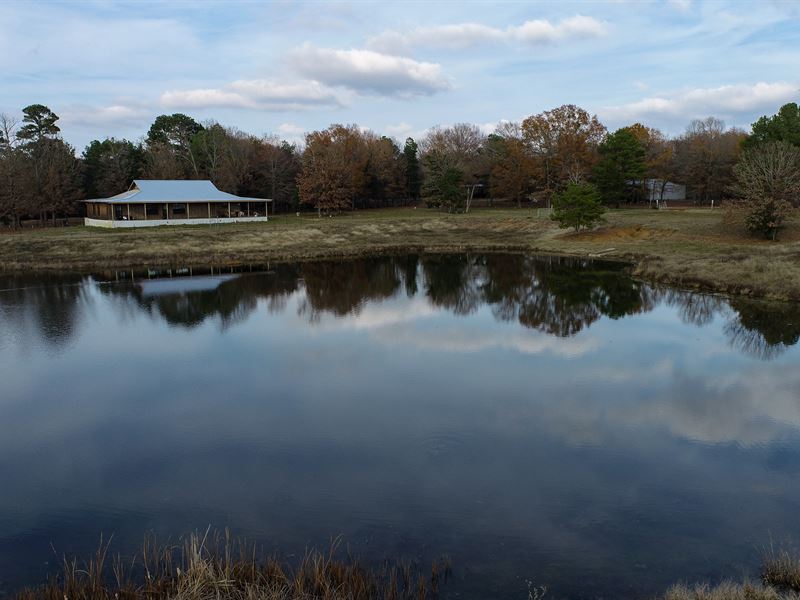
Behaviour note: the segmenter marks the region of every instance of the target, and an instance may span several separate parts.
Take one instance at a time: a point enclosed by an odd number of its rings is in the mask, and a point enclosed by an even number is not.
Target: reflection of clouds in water
[[[92,292],[92,302],[75,305],[84,323],[74,347],[54,361],[38,348],[29,361],[3,350],[0,375],[11,380],[0,400],[0,480],[9,483],[0,502],[0,539],[63,528],[70,538],[81,528],[116,529],[122,523],[175,530],[178,522],[230,525],[280,543],[330,535],[418,538],[435,545],[436,536],[463,550],[471,541],[485,551],[478,563],[509,560],[514,542],[525,543],[518,566],[538,553],[583,567],[595,560],[604,573],[613,572],[628,553],[688,547],[688,563],[704,552],[695,540],[722,545],[744,538],[765,523],[790,522],[797,485],[790,470],[777,474],[760,453],[789,449],[785,464],[796,465],[800,378],[790,366],[790,354],[764,365],[729,348],[723,325],[740,314],[712,302],[686,295],[653,305],[650,295],[589,273],[574,288],[560,270],[547,271],[548,290],[531,291],[530,271],[494,263],[492,285],[467,293],[481,304],[458,302],[463,280],[437,288],[438,305],[422,290],[410,296],[380,264],[361,272],[362,292],[343,285],[316,290],[314,310],[299,310],[310,297],[295,275],[242,277],[210,292],[194,293],[169,304],[140,304],[135,296]],[[792,341],[757,315],[746,322],[780,343]],[[745,518],[730,507],[731,497],[753,509]],[[217,327],[230,314],[238,326]],[[379,272],[382,283],[372,287],[370,272]],[[778,491],[765,498],[764,486]],[[608,300],[617,291],[624,302]]]
[[[322,332],[345,331],[370,331],[374,340],[389,346],[402,346],[429,351],[458,352],[477,352],[494,349],[507,349],[526,354],[536,354],[547,352],[566,357],[582,355],[597,348],[598,341],[588,336],[561,338],[548,335],[535,330],[522,329],[513,325],[505,326],[479,319],[467,319],[452,316],[446,309],[436,309],[423,297],[397,297],[390,300],[367,304],[358,313],[336,318],[328,314],[314,324],[314,329]]]
[[[675,370],[674,361],[668,357],[643,366],[639,365],[627,365],[611,366],[605,365],[601,368],[582,369],[580,378],[595,382],[610,382],[635,384],[642,381],[656,381],[662,378],[672,376]]]
[[[706,376],[690,375],[674,370],[668,360],[629,378],[619,370],[606,378],[605,382],[626,383],[625,388],[602,394],[602,400],[565,394],[560,402],[542,415],[552,427],[573,443],[601,443],[605,434],[619,431],[620,427],[638,430],[645,428],[666,430],[675,437],[708,444],[736,444],[747,447],[767,443],[800,431],[800,373],[792,365],[770,365],[722,375],[710,373]],[[588,385],[604,382],[600,372],[591,372],[589,378],[578,375],[575,383]],[[655,390],[647,392],[646,385],[655,385]]]
[[[359,312],[337,317],[331,314],[320,315],[319,319],[313,323],[313,329],[322,332],[348,330],[373,330],[394,325],[408,323],[440,313],[440,309],[433,308],[424,298],[417,296],[409,298],[405,296],[397,296],[388,300],[371,302],[362,306]],[[297,308],[288,314],[302,315],[302,305],[304,297],[302,293],[292,294],[288,305]]]
[[[411,330],[400,327],[384,328],[376,332],[375,339],[389,345],[402,345],[428,351],[459,352],[473,353],[501,349],[513,350],[525,354],[538,354],[548,352],[561,357],[576,357],[595,350],[598,346],[597,341],[589,337],[558,338],[535,331],[528,331],[510,327],[508,331],[498,331],[493,328],[468,327],[462,326],[439,327],[435,330]]]
[[[647,428],[665,430],[675,437],[709,444],[728,443],[750,446],[769,442],[800,428],[800,376],[786,365],[776,364],[749,366],[746,371],[732,365],[730,373],[720,372],[717,362],[731,358],[731,352],[707,335],[698,340],[694,331],[674,331],[664,338],[662,328],[647,330],[644,323],[628,329],[628,344],[647,343],[648,339],[668,339],[680,357],[686,352],[685,344],[690,343],[695,363],[683,366],[671,356],[651,361],[645,356],[610,361],[596,354],[602,347],[605,331],[585,332],[577,336],[562,338],[527,329],[487,322],[484,314],[465,319],[431,307],[423,299],[402,297],[365,305],[359,314],[336,318],[324,318],[316,326],[325,331],[367,331],[371,339],[386,346],[449,353],[480,353],[503,349],[526,354],[548,354],[555,357],[583,358],[572,367],[568,380],[560,379],[561,370],[555,369],[552,376],[538,379],[535,389],[546,388],[559,402],[548,401],[547,408],[519,405],[519,413],[509,413],[510,422],[517,422],[533,410],[570,444],[600,444],[621,427],[633,429]],[[722,305],[717,298],[707,301],[693,300],[677,306],[683,308],[688,305],[702,314],[701,322],[708,327],[710,315]],[[702,369],[702,362],[709,363],[706,375],[696,375],[687,370]],[[687,319],[683,309],[679,314],[681,321],[697,325],[698,319]],[[675,329],[674,321],[667,319],[660,326]]]

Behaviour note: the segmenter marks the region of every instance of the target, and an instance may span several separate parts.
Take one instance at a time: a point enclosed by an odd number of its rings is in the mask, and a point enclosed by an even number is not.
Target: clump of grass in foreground
[[[717,586],[699,585],[692,587],[681,585],[674,586],[664,595],[664,600],[795,600],[800,598],[795,592],[782,593],[773,587],[750,583],[738,584],[730,582],[726,582]]]
[[[153,537],[146,539],[140,554],[128,559],[109,555],[109,543],[101,543],[96,555],[84,564],[65,557],[61,574],[46,585],[19,593],[15,600],[161,600],[412,600],[437,598],[440,583],[446,581],[450,573],[449,562],[436,560],[427,574],[412,565],[386,562],[379,568],[366,568],[351,556],[341,560],[335,557],[339,552],[338,543],[333,543],[329,552],[310,551],[295,565],[273,557],[259,558],[255,545],[233,539],[227,531],[223,534],[201,536],[191,535],[183,544],[176,546],[160,546]]]
[[[746,582],[742,584],[728,582],[712,587],[704,584],[691,587],[681,584],[670,588],[664,596],[662,600],[800,600],[800,557],[787,550],[776,550],[770,549],[765,555],[762,568],[761,583]]]
[[[800,557],[793,553],[785,549],[778,550],[770,549],[766,554],[762,570],[762,579],[765,584],[771,585],[783,590],[791,590],[800,594]]]

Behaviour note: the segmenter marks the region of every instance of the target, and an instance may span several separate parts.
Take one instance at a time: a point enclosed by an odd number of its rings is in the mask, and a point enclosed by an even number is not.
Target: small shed
[[[686,187],[685,185],[659,179],[648,179],[645,180],[648,197],[649,202],[654,202],[658,203],[668,201],[686,201]]]
[[[143,180],[135,180],[126,192],[107,198],[86,200],[85,225],[112,228],[127,228],[166,225],[220,224],[234,222],[259,222],[268,220],[269,204],[273,200],[241,197],[221,191],[209,180]]]

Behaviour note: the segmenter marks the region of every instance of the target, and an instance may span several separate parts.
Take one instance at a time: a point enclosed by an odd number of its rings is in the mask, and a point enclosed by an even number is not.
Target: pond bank
[[[448,215],[424,209],[371,209],[325,219],[309,215],[278,215],[268,224],[247,224],[153,228],[145,230],[99,230],[81,227],[0,234],[0,250],[4,259],[1,268],[7,272],[35,270],[89,270],[103,268],[157,267],[196,264],[233,265],[412,252],[416,253],[521,251],[619,260],[633,264],[632,273],[641,279],[713,292],[781,300],[800,300],[800,221],[793,219],[777,243],[748,237],[726,225],[722,210],[618,210],[607,213],[607,223],[596,230],[577,234],[558,229],[543,212],[535,209],[479,209],[467,215]]]
[[[346,559],[335,541],[327,552],[309,550],[301,559],[290,562],[273,557],[259,558],[263,553],[256,545],[230,537],[228,532],[209,535],[208,530],[204,535],[193,534],[178,546],[159,545],[154,537],[146,537],[141,553],[133,557],[123,557],[110,553],[110,542],[101,542],[95,555],[82,562],[65,556],[60,573],[46,585],[26,589],[13,596],[14,600],[59,600],[63,598],[82,600],[125,598],[132,600],[307,600],[314,598],[333,600],[409,600],[446,597],[447,583],[455,574],[447,556],[431,562],[430,567],[384,559],[377,567],[361,563],[347,552]],[[676,584],[655,600],[797,600],[800,593],[800,557],[783,550],[766,554],[761,568],[760,581],[737,583],[726,581],[714,586],[703,583],[694,585]],[[528,599],[558,598],[558,591],[526,580]]]

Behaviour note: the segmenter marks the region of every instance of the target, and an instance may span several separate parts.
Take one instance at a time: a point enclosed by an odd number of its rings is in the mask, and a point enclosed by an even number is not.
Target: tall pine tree
[[[405,179],[406,191],[408,199],[412,201],[418,201],[421,194],[421,175],[420,164],[418,154],[418,146],[414,139],[410,137],[406,139],[403,153],[405,168]]]
[[[616,205],[634,200],[637,190],[641,188],[641,181],[646,175],[645,149],[634,133],[627,128],[622,128],[611,134],[599,145],[598,150],[601,157],[593,172],[593,180],[597,188],[603,203],[607,205],[612,204]]]

